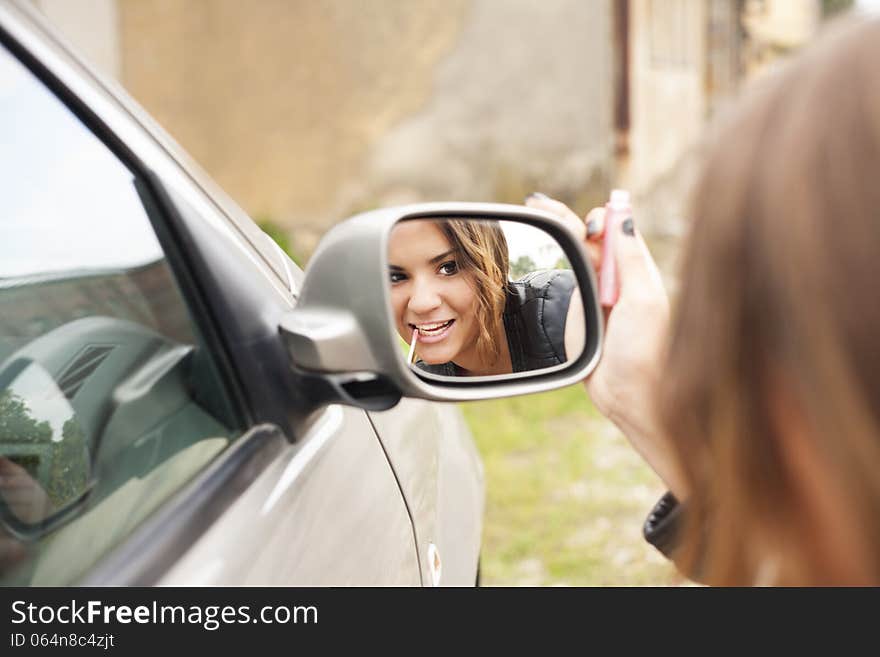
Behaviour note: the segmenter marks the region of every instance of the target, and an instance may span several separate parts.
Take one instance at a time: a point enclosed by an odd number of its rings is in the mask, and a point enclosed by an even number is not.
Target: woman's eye
[[[438,271],[442,274],[448,276],[455,275],[458,271],[458,267],[456,261],[449,261],[441,264]]]
[[[391,284],[398,283],[406,279],[406,275],[401,272],[393,271],[389,274]]]

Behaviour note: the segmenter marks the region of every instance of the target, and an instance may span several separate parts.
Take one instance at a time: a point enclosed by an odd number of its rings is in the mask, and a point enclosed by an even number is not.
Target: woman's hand
[[[52,505],[48,495],[36,480],[32,478],[24,468],[5,457],[0,457],[0,496],[7,507],[16,518],[25,523],[32,524],[43,520],[52,513]]]
[[[613,242],[620,283],[620,294],[617,303],[605,312],[605,334],[601,360],[594,371],[584,382],[587,392],[600,412],[614,422],[624,433],[636,449],[679,499],[684,499],[685,491],[668,447],[659,428],[654,408],[653,392],[661,382],[659,361],[666,337],[669,318],[669,303],[659,271],[642,237],[635,228],[631,220],[621,225],[621,233]],[[532,195],[526,199],[526,205],[553,213],[560,217],[582,241],[597,275],[601,271],[602,243],[604,236],[604,208],[595,208],[582,220],[564,204],[542,195]]]

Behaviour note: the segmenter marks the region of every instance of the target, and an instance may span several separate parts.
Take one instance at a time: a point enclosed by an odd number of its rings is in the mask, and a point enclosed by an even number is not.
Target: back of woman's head
[[[658,405],[667,435],[677,447],[684,472],[693,489],[690,539],[686,544],[692,560],[702,554],[704,573],[710,582],[744,584],[757,581],[769,563],[775,568],[774,582],[822,583],[846,577],[824,569],[840,545],[865,558],[850,575],[877,583],[880,572],[880,306],[873,288],[880,276],[880,22],[835,26],[807,51],[749,94],[710,148],[690,206],[694,224],[685,256],[680,296]],[[818,527],[837,513],[841,527],[831,522]]]

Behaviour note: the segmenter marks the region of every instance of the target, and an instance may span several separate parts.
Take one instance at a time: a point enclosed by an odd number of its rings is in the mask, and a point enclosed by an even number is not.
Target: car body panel
[[[469,586],[474,584],[481,540],[484,485],[482,464],[460,410],[454,405],[405,398],[391,411],[373,412],[369,414],[397,476],[412,515],[422,568],[422,577],[425,582],[432,582],[431,560],[429,556],[431,545],[435,546],[441,561],[439,585]]]
[[[482,474],[476,454],[458,410],[414,402],[369,418],[363,410],[334,405],[314,412],[300,404],[304,392],[289,367],[287,354],[277,334],[280,315],[294,307],[304,273],[254,224],[116,84],[95,74],[60,41],[25,2],[0,1],[0,25],[35,67],[46,70],[101,128],[108,143],[143,169],[164,205],[160,220],[175,223],[172,244],[196,282],[212,324],[223,340],[223,354],[253,425],[261,423],[279,427],[289,444],[247,477],[237,479],[238,490],[220,516],[155,578],[163,584],[427,584],[424,545],[417,550],[411,508],[420,535],[439,544],[451,583],[473,583],[476,573],[482,510]],[[161,508],[173,508],[185,496],[199,496],[198,478]],[[109,557],[126,553],[125,541]],[[383,433],[381,444],[373,426]],[[59,582],[48,576],[43,583]]]
[[[400,496],[383,451],[371,436],[372,430],[362,411],[333,405],[323,412],[300,443],[290,446],[195,544],[161,580],[160,585],[337,585],[420,585],[419,566],[413,547],[412,525],[403,504],[388,504]]]

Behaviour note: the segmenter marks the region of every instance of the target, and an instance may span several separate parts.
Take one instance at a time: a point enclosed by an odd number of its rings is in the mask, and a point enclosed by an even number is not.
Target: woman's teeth
[[[415,326],[418,330],[420,335],[427,336],[437,335],[447,328],[454,320],[449,320],[445,322],[420,324]]]

